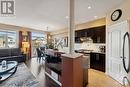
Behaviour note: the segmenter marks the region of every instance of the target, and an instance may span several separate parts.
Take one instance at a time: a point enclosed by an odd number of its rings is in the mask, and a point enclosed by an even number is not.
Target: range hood
[[[82,42],[93,43],[93,41],[91,37],[81,37],[80,39]]]

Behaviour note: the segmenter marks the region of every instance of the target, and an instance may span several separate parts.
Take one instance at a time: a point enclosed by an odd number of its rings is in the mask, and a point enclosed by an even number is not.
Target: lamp
[[[30,42],[22,42],[22,49],[25,55],[26,54],[28,53],[29,43]]]

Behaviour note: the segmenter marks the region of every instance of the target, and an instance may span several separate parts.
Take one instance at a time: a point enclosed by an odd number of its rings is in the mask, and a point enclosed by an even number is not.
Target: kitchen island
[[[50,81],[48,80],[49,81],[47,85],[54,87],[62,87],[60,86],[65,87],[83,87],[84,84],[84,87],[88,84],[88,65],[87,61],[88,62],[84,56],[83,58],[83,55],[78,53],[74,54],[67,54],[57,51],[53,50],[55,51],[50,50],[50,53],[49,51],[48,49],[47,56],[45,66],[45,73],[48,78],[51,79]],[[57,54],[55,55],[53,54]],[[58,57],[57,55],[58,54]]]

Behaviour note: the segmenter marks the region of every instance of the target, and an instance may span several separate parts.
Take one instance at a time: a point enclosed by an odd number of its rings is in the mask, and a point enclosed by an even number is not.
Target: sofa
[[[19,63],[27,61],[26,60],[26,56],[24,53],[23,55],[19,48],[9,48],[7,49],[0,49],[0,62],[4,60],[9,61],[17,61]]]

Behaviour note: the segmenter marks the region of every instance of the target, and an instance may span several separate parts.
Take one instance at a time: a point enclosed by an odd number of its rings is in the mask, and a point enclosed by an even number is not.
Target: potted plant
[[[55,42],[54,40],[50,43],[47,44],[47,48],[50,49],[58,50],[59,47],[63,48],[62,41],[62,40],[55,39]]]

